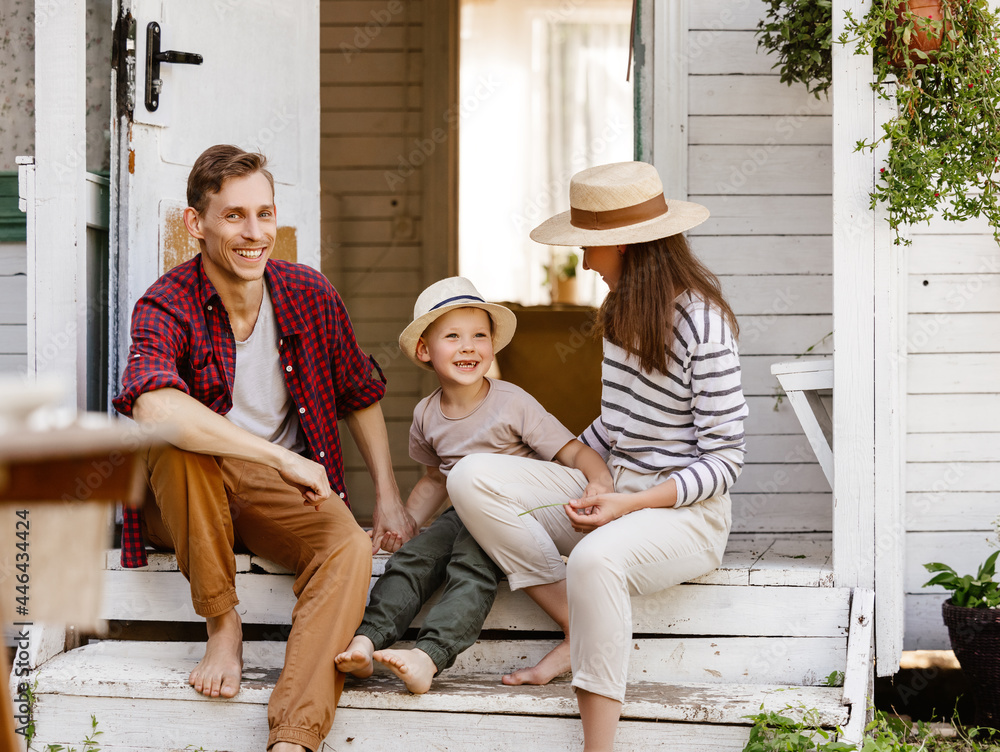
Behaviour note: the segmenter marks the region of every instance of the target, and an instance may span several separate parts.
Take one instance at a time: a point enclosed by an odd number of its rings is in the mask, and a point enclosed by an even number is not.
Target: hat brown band
[[[663,215],[669,210],[662,193],[650,199],[638,204],[618,209],[603,211],[593,211],[571,208],[570,219],[570,224],[574,227],[587,230],[601,230],[614,229],[647,221]]]

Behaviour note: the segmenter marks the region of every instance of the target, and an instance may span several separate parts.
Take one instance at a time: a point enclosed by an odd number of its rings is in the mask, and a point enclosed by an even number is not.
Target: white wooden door
[[[319,0],[112,0],[117,3],[116,54],[113,87],[115,106],[112,139],[112,288],[110,389],[117,391],[128,343],[129,319],[135,301],[159,275],[199,251],[183,226],[187,175],[195,159],[206,147],[223,142],[266,154],[274,178],[279,229],[275,256],[320,267],[319,99]],[[202,55],[202,64],[161,63],[156,109],[146,106],[147,39],[151,22],[159,26],[161,49]]]

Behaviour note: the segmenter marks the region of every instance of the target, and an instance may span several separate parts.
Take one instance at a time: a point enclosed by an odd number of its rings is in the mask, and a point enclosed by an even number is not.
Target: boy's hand
[[[373,526],[372,537],[373,545],[372,554],[377,553],[380,547],[390,551],[395,551],[405,542],[416,535],[418,530],[413,518],[405,508],[397,495],[392,499],[382,499],[377,496],[373,518]],[[388,547],[396,544],[396,548]],[[398,537],[398,544],[394,543]]]
[[[616,493],[612,492],[583,498],[570,500],[564,507],[574,529],[578,532],[588,533],[624,515],[630,510],[628,506],[628,494]]]
[[[388,532],[383,535],[379,548],[393,554],[400,549],[404,542],[401,535],[397,533]],[[374,538],[374,530],[369,530],[368,534],[370,538]],[[377,554],[377,549],[372,552]]]

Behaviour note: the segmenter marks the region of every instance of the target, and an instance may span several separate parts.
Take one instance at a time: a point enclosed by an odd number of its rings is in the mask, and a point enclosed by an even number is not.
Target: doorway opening
[[[470,278],[487,299],[511,301],[527,306],[551,303],[556,279],[576,279],[580,267],[578,250],[539,245],[528,238],[529,231],[552,214],[568,209],[568,183],[573,174],[592,165],[633,159],[633,83],[626,81],[632,3],[628,0],[460,0],[459,273]],[[596,275],[584,275],[562,302],[597,305],[608,290]]]

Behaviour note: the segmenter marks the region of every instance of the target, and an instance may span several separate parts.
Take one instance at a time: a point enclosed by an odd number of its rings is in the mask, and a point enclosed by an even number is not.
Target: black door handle
[[[159,96],[162,86],[162,80],[160,76],[160,63],[201,65],[203,61],[203,56],[196,53],[182,52],[172,50],[160,51],[160,28],[157,22],[150,22],[147,26],[146,51],[146,71],[145,104],[148,111],[156,111],[159,103]]]

